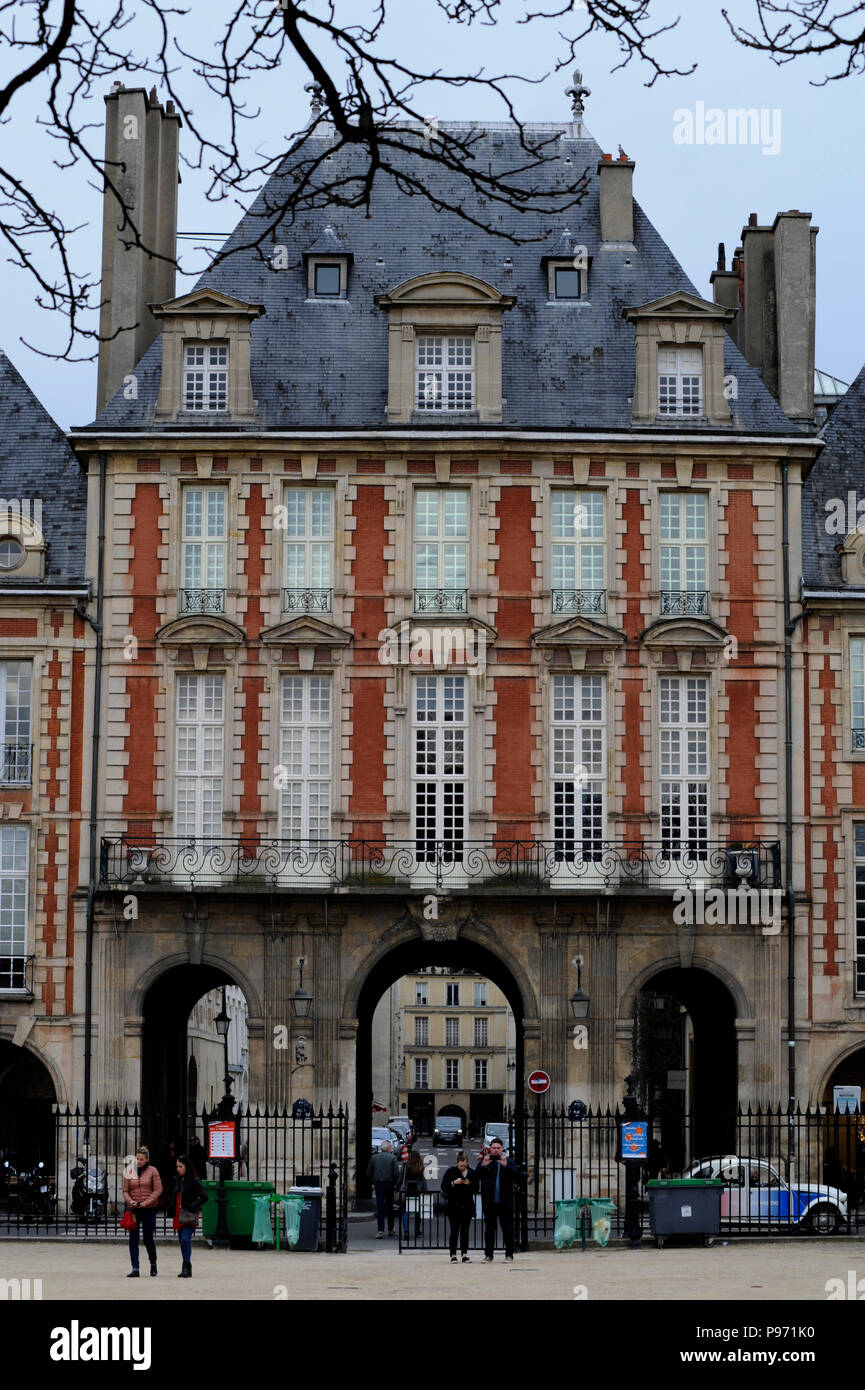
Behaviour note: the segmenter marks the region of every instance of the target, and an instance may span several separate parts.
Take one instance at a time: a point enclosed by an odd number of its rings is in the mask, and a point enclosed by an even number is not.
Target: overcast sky
[[[635,162],[634,195],[701,292],[711,300],[709,278],[721,240],[730,257],[751,211],[770,224],[778,210],[809,210],[817,227],[817,367],[851,382],[865,360],[862,254],[865,208],[863,79],[854,77],[819,89],[808,84],[822,69],[799,61],[781,68],[733,43],[714,0],[688,0],[679,29],[656,42],[656,50],[668,66],[699,65],[688,78],[660,79],[647,90],[648,70],[633,62],[622,71],[609,71],[620,58],[614,39],[594,37],[580,45],[579,62],[591,94],[586,103],[585,123],[602,148],[615,154],[619,143]],[[570,72],[553,73],[554,63],[567,52],[558,36],[562,20],[519,27],[514,21],[525,7],[505,0],[501,24],[466,31],[447,24],[427,0],[400,0],[383,46],[416,66],[517,72],[532,77],[550,74],[542,84],[512,88],[523,120],[567,121]],[[62,427],[89,422],[95,409],[96,364],[49,361],[26,348],[21,338],[50,350],[62,342],[61,327],[34,304],[34,285],[22,272],[5,263],[2,271],[3,323],[0,344]],[[33,93],[21,93],[14,101],[1,139],[70,222],[86,224],[76,236],[76,265],[99,266],[102,201],[82,170],[53,168],[58,148],[34,122],[39,108]],[[280,137],[305,124],[310,104],[297,69],[288,64],[284,73],[264,79],[246,97],[262,107],[260,116],[243,129],[248,148],[278,149]],[[768,144],[778,152],[764,154],[762,145],[683,144],[673,139],[684,109],[698,115],[700,102],[704,109],[756,108],[766,111]],[[205,179],[199,172],[184,169],[179,196],[179,230],[228,234],[240,211],[229,202],[214,205],[204,199]],[[419,108],[441,119],[503,119],[505,113],[489,92],[438,87],[420,99]],[[217,103],[190,77],[197,112],[217,129],[222,117]],[[745,21],[752,16],[752,0],[731,0],[730,12]],[[213,33],[225,0],[209,0],[207,11]],[[338,0],[336,11],[356,20],[358,0]],[[679,7],[665,2],[652,8],[661,20],[674,18]],[[94,101],[87,119],[102,123],[102,100]],[[178,279],[178,293],[190,287],[192,279]],[[196,253],[183,250],[184,263],[191,265]],[[133,75],[128,85],[145,85]]]

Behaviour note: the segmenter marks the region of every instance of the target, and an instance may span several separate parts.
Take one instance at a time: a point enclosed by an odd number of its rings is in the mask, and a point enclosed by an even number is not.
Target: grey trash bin
[[[321,1219],[322,1187],[305,1187],[293,1186],[288,1189],[290,1195],[302,1195],[304,1199],[300,1223],[299,1240],[293,1250],[316,1252],[319,1248],[319,1238]]]
[[[666,1238],[672,1236],[689,1236],[701,1238],[710,1246],[720,1231],[720,1205],[724,1185],[720,1180],[675,1179],[671,1180],[652,1180],[647,1184],[651,1226],[658,1248],[662,1248]]]

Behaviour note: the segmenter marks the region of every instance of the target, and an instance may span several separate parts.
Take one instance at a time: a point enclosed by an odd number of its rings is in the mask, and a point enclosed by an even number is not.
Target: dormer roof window
[[[334,301],[347,298],[349,267],[353,259],[352,250],[329,224],[303,254],[307,270],[307,298]]]
[[[251,328],[253,321],[265,312],[263,305],[246,303],[220,291],[205,288],[196,290],[161,305],[152,305],[151,310],[162,326],[162,372],[156,410],[156,419],[173,420],[189,415],[204,418],[236,421],[253,420],[255,412],[250,373]]]
[[[713,425],[731,425],[731,411],[725,388],[724,361],[725,325],[733,319],[736,311],[712,304],[688,292],[675,292],[644,305],[625,309],[622,315],[635,326],[635,387],[633,396],[632,419],[635,424],[699,421]]]

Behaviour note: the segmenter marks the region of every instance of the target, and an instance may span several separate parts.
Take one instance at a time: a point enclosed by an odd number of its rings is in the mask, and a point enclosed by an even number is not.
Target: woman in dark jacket
[[[450,1257],[452,1263],[458,1263],[456,1254],[458,1240],[460,1245],[463,1263],[471,1263],[468,1252],[470,1226],[475,1213],[475,1197],[477,1184],[474,1173],[470,1170],[466,1153],[461,1150],[457,1155],[457,1163],[446,1171],[441,1181],[441,1190],[446,1199],[450,1230]]]
[[[176,1159],[176,1174],[169,1189],[168,1210],[174,1213],[173,1227],[178,1233],[182,1262],[182,1269],[179,1278],[191,1278],[191,1247],[192,1237],[197,1221],[193,1224],[181,1224],[180,1217],[181,1209],[186,1213],[191,1213],[197,1216],[207,1197],[187,1156],[183,1154]]]
[[[405,1203],[402,1218],[404,1235],[408,1237],[409,1207],[410,1199],[415,1215],[415,1239],[419,1240],[421,1229],[421,1196],[427,1192],[427,1185],[424,1173],[424,1161],[420,1152],[412,1152],[405,1163],[401,1177],[400,1184]]]

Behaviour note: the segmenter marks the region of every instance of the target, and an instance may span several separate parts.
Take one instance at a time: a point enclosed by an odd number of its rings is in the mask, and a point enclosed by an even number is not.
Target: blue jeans
[[[394,1220],[393,1204],[394,1184],[375,1184],[377,1230],[383,1234],[385,1227],[385,1219],[386,1217],[388,1230],[393,1232]]]
[[[183,1226],[178,1232],[178,1236],[182,1260],[184,1263],[191,1264],[191,1251],[192,1237],[194,1228],[190,1226]]]
[[[154,1236],[156,1214],[155,1210],[145,1209],[133,1213],[137,1218],[135,1228],[129,1232],[129,1249],[132,1268],[135,1272],[139,1270],[139,1232],[152,1265],[156,1260],[156,1250]]]

